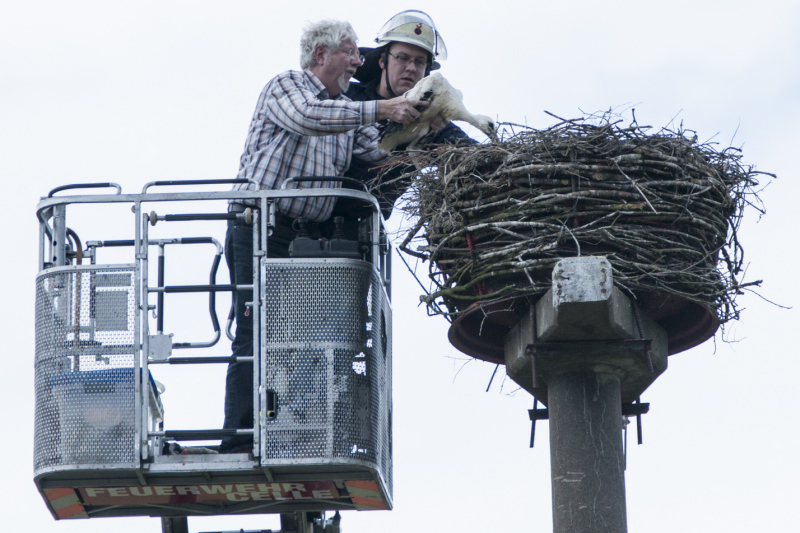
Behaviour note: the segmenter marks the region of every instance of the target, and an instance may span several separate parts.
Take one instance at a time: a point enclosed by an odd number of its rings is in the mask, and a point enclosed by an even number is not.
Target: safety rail
[[[305,188],[262,191],[206,191],[150,192],[152,187],[212,186],[239,183],[243,180],[190,180],[148,182],[139,194],[125,194],[117,183],[73,184],[53,189],[37,208],[40,240],[37,285],[36,415],[34,453],[35,479],[55,518],[130,515],[214,514],[300,510],[391,508],[391,368],[390,249],[377,200],[365,191],[340,188]],[[231,429],[170,429],[150,366],[238,363],[253,363],[253,428]],[[368,238],[357,247],[360,257],[272,258],[266,255],[277,200],[300,197],[334,197],[339,204],[356,206],[360,234]],[[190,223],[205,225],[238,220],[253,225],[253,284],[219,284],[216,280],[223,251],[220,234],[185,234]],[[252,357],[199,354],[218,345],[221,337],[216,295],[245,290],[252,295],[247,304],[258,321],[254,332]],[[207,294],[212,339],[199,341],[193,326],[187,339],[173,340],[164,319],[187,310],[165,301],[166,294]],[[167,272],[199,271],[197,264],[175,266],[166,248],[184,250],[208,244],[214,248],[207,284],[167,284]],[[214,445],[186,449],[180,442],[210,441],[233,435],[253,435],[253,453],[216,454]],[[202,483],[242,482],[246,496],[236,496],[236,505],[221,505],[217,495],[196,494]],[[101,209],[131,206],[134,222],[105,219],[99,225],[92,213]],[[81,510],[68,517],[51,496],[72,489]],[[120,490],[128,496],[115,501],[104,487],[152,486],[151,499]],[[167,503],[155,493],[175,491],[179,485],[198,497]],[[64,191],[113,187],[113,194],[64,195]],[[246,203],[249,208],[240,214],[226,210],[229,202]],[[256,491],[258,480],[288,486]],[[85,231],[113,237],[82,240]],[[173,349],[198,351],[197,355],[174,356]],[[191,452],[176,463],[175,449]],[[224,330],[231,339],[232,309]],[[338,306],[340,316],[332,316],[330,305]],[[115,231],[134,235],[116,239]]]

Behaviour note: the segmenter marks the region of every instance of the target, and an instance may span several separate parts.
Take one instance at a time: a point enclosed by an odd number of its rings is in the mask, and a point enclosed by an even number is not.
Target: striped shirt
[[[284,180],[290,177],[309,176],[340,176],[349,168],[352,156],[371,162],[383,162],[389,155],[377,148],[379,133],[374,124],[377,120],[377,101],[354,102],[342,93],[332,100],[322,82],[310,70],[283,72],[271,80],[261,92],[250,126],[237,178],[255,180],[262,189],[279,189]],[[279,200],[277,209],[285,215],[319,221],[329,219],[336,198],[309,197]],[[309,187],[341,187],[341,182],[292,182],[286,188]],[[253,183],[233,185],[235,190],[256,190]]]

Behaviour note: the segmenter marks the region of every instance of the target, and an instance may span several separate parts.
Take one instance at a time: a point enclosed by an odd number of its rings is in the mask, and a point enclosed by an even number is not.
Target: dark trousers
[[[253,367],[251,362],[230,363],[227,370],[223,429],[241,429],[253,427]],[[240,220],[229,220],[226,234],[225,255],[230,274],[231,284],[252,284],[253,280],[253,227]],[[253,299],[252,290],[233,291],[232,299],[235,311],[236,329],[231,347],[233,356],[241,357],[258,356],[259,352],[253,347],[253,323],[252,308],[247,308],[245,304]],[[276,224],[267,240],[267,258],[289,258],[289,245],[297,234],[290,219],[279,214],[276,218]],[[358,211],[345,201],[339,201],[333,215],[345,216],[344,234],[347,239],[358,239]],[[254,444],[251,435],[237,435],[223,438],[218,453],[247,450]],[[330,238],[335,230],[332,217],[324,222],[309,224],[308,230],[311,238]]]
[[[253,367],[251,362],[230,363],[227,370],[223,429],[241,429],[253,427]],[[226,234],[225,255],[230,274],[231,284],[244,285],[253,283],[253,233],[252,226],[240,220],[229,220]],[[253,317],[252,308],[246,307],[246,302],[252,301],[252,290],[233,291],[232,296],[235,313],[236,327],[232,344],[232,355],[238,357],[257,357],[259,353],[253,346]],[[267,258],[289,258],[289,245],[297,234],[292,225],[292,220],[278,214],[275,226],[268,238]],[[223,437],[218,453],[230,453],[234,451],[247,450],[253,446],[253,438],[249,435],[238,435],[230,437]],[[314,238],[330,238],[334,229],[332,220],[319,223],[313,223],[309,225],[310,236]],[[357,222],[348,221],[345,231],[349,238],[357,238]]]
[[[253,428],[253,367],[251,362],[230,363],[227,370],[223,429]],[[226,234],[225,254],[230,274],[231,284],[253,284],[253,227],[240,220],[230,220]],[[252,290],[233,291],[232,299],[235,312],[236,327],[233,341],[231,347],[233,356],[241,357],[258,356],[258,351],[253,350],[253,312],[245,304],[253,299]],[[268,239],[267,257],[284,258],[289,256],[288,251],[289,244],[296,234],[289,221],[284,218],[279,220]],[[223,438],[218,453],[228,453],[253,446],[253,438],[247,434]]]

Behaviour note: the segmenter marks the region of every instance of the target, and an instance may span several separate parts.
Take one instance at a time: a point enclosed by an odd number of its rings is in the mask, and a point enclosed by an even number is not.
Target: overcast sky
[[[800,4],[786,0],[649,2],[564,0],[556,1],[428,2],[424,5],[369,2],[175,1],[106,2],[29,0],[0,6],[0,175],[8,190],[1,200],[5,243],[2,329],[6,347],[0,389],[5,415],[2,447],[5,481],[0,489],[4,531],[133,532],[161,531],[155,518],[103,519],[53,522],[32,481],[33,390],[33,304],[37,251],[36,202],[52,188],[66,183],[112,181],[133,193],[153,179],[234,178],[253,108],[262,86],[279,71],[298,67],[298,41],[304,22],[329,17],[350,20],[365,46],[389,17],[402,9],[422,9],[433,17],[450,51],[441,71],[463,93],[468,110],[505,121],[545,128],[555,121],[545,110],[566,118],[611,109],[655,127],[683,124],[702,140],[743,148],[743,162],[779,176],[761,194],[768,214],[748,213],[740,234],[748,264],[747,280],[764,279],[760,292],[741,295],[742,319],[710,342],[670,358],[668,369],[642,397],[652,408],[644,418],[644,446],[635,446],[635,434],[629,434],[626,480],[630,532],[797,532],[800,431],[796,398],[800,361],[795,335],[798,319],[796,195],[800,192],[795,154],[800,143]],[[395,258],[394,323],[394,503],[392,512],[346,512],[341,526],[349,533],[420,531],[552,531],[547,424],[537,426],[537,447],[528,449],[530,396],[499,374],[485,393],[494,365],[470,361],[446,343],[447,322],[417,306],[419,288]],[[190,519],[190,531],[279,528],[274,515],[236,518]]]

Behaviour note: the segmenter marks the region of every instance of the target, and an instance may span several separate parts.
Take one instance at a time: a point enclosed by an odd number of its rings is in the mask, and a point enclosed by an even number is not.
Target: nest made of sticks
[[[620,119],[606,114],[562,121],[544,131],[505,124],[498,143],[469,146],[440,146],[413,156],[417,168],[394,179],[411,187],[402,207],[411,222],[404,227],[401,251],[428,262],[432,291],[420,297],[434,313],[456,316],[476,301],[490,303],[511,297],[540,295],[550,288],[552,270],[559,259],[584,255],[605,255],[613,267],[615,284],[630,295],[671,294],[709,307],[723,324],[740,315],[734,299],[746,287],[760,282],[743,283],[743,249],[736,235],[746,205],[763,212],[755,189],[759,172],[741,162],[741,151],[732,147],[717,151],[712,143],[698,143],[693,131],[663,129],[652,135],[635,123],[625,128]]]

